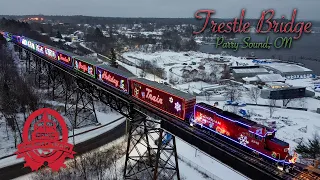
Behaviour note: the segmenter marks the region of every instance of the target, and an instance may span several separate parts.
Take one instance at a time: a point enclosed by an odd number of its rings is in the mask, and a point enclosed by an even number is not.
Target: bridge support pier
[[[176,149],[175,138],[166,139],[167,136],[164,136],[164,132],[160,127],[160,122],[155,120],[149,120],[145,118],[139,118],[133,119],[130,123],[128,138],[128,142],[126,156],[124,175],[124,179],[132,179],[137,180],[144,179],[148,180],[151,179],[155,180],[166,179],[176,179],[180,180],[178,165],[178,159]]]
[[[47,93],[49,98],[56,101],[64,104],[64,108],[56,107],[56,109],[61,112],[65,111],[64,112],[75,129],[94,124],[98,123],[94,103],[94,97],[89,93],[85,91],[87,85],[81,81],[76,80],[75,78],[70,75],[51,65],[43,61],[41,57],[35,55],[28,51],[24,51],[26,52],[26,71],[33,76],[35,85],[39,88],[47,88]],[[48,104],[44,103],[44,108]]]
[[[67,117],[73,120],[72,122],[73,126],[75,129],[94,124],[98,124],[98,121],[95,109],[94,101],[94,97],[83,89],[81,88],[77,85],[74,89],[72,86],[66,86],[65,93],[65,113]]]

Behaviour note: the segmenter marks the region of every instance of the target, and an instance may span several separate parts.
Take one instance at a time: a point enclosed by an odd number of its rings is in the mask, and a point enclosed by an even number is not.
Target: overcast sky
[[[202,9],[213,9],[217,11],[215,17],[228,18],[238,17],[242,8],[246,8],[246,17],[251,18],[259,18],[263,9],[275,8],[277,16],[282,16],[280,15],[291,16],[293,7],[298,9],[298,19],[305,19],[320,20],[320,0],[193,0],[112,0],[0,0],[0,14],[5,15],[26,15],[33,14],[56,15],[85,15],[94,16],[117,17],[194,17],[195,10]]]

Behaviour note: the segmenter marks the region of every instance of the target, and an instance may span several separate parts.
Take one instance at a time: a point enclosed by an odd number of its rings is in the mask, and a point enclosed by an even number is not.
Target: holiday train
[[[267,127],[232,113],[224,111],[213,106],[203,103],[196,103],[196,97],[189,94],[159,83],[142,78],[138,78],[130,73],[99,63],[91,59],[79,56],[22,36],[18,36],[5,32],[0,32],[6,39],[22,46],[41,56],[45,57],[74,71],[79,74],[92,78],[103,84],[132,97],[132,103],[141,104],[151,111],[155,110],[166,115],[182,121],[212,134],[217,134],[226,141],[233,143],[246,150],[254,153],[260,157],[284,167],[290,167],[296,160],[296,154],[293,156],[289,154],[289,144],[276,138],[275,137],[276,130]]]

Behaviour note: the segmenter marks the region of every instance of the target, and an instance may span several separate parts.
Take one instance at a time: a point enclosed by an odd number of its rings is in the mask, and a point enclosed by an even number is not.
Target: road
[[[126,129],[126,123],[125,121],[116,127],[106,132],[86,141],[75,145],[74,151],[78,154],[75,155],[77,155],[83,154],[89,151],[97,148],[119,138],[124,135],[125,135]],[[29,168],[24,168],[24,163],[25,162],[21,163],[10,166],[0,169],[0,174],[1,180],[8,180],[13,179],[26,174],[31,173],[31,169],[28,167]]]

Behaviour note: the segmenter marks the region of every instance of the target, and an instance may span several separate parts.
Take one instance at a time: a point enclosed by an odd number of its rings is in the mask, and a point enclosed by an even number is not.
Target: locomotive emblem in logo
[[[47,108],[42,108],[32,113],[27,119],[24,125],[22,137],[24,141],[18,145],[16,155],[17,153],[17,158],[24,158],[26,162],[23,167],[29,166],[33,171],[38,170],[42,166],[46,164],[54,171],[58,171],[62,167],[66,167],[64,163],[66,157],[73,158],[75,153],[73,150],[73,145],[68,143],[68,130],[65,122],[63,118],[57,111]],[[40,120],[37,120],[39,116],[41,116]],[[49,120],[49,114],[52,117]],[[60,136],[63,138],[60,140]],[[60,127],[60,130],[57,128]],[[58,122],[59,124],[55,123]]]

